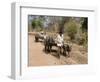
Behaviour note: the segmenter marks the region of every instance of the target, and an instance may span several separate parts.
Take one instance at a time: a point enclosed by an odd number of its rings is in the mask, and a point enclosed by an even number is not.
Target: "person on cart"
[[[55,40],[55,41],[57,45],[58,49],[57,53],[60,58],[61,50],[62,52],[62,47],[64,42],[64,38],[63,33],[61,30],[60,33],[59,31]]]

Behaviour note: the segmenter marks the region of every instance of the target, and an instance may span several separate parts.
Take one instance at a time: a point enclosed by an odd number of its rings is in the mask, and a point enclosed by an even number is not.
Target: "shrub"
[[[87,33],[82,33],[78,41],[79,46],[80,45],[85,45],[83,46],[87,45]]]
[[[33,31],[34,29],[38,31],[44,30],[43,29],[43,24],[42,20],[33,20],[32,23],[32,27]]]
[[[77,34],[77,28],[78,26],[76,22],[75,21],[71,21],[67,23],[67,27],[65,27],[66,29],[66,31],[71,40],[73,40],[75,37],[76,32]]]

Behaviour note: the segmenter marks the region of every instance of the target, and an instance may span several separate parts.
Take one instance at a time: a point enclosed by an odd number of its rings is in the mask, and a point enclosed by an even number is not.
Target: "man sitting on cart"
[[[64,42],[64,38],[63,33],[62,31],[59,31],[55,40],[56,43],[58,48],[58,52],[57,53],[60,58],[61,50],[62,52],[62,47]]]

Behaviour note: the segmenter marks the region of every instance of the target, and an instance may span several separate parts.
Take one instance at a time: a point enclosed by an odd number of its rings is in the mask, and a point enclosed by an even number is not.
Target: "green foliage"
[[[33,20],[32,23],[32,28],[35,29],[37,24],[36,25],[36,20]]]
[[[87,44],[87,33],[85,32],[81,34],[80,37],[77,42],[78,42],[79,45],[83,45],[86,46]]]
[[[31,32],[32,31],[44,31],[54,33],[60,32],[59,31],[64,33],[65,36],[64,37],[66,42],[69,41],[76,43],[79,45],[82,45],[87,46],[87,39],[88,35],[87,34],[88,30],[87,32],[88,28],[88,18],[84,17],[63,17],[49,16],[51,17],[47,16],[34,16],[32,22],[31,20],[29,27],[28,25],[29,29],[27,29]]]
[[[67,23],[67,27],[65,27],[66,29],[66,31],[68,35],[71,39],[72,41],[75,37],[76,32],[77,34],[77,26],[78,26],[76,22],[74,21],[70,21]]]
[[[86,46],[87,45],[88,37],[87,31],[88,29],[88,18],[83,18],[82,27],[81,25],[81,30],[82,32],[80,37],[78,41],[79,46],[80,45],[82,45]]]
[[[87,32],[88,28],[88,18],[84,18],[84,20],[82,24],[82,32]]]
[[[33,31],[34,29],[38,31],[41,31],[43,28],[43,21],[40,19],[36,20],[33,20],[32,23],[32,27]]]

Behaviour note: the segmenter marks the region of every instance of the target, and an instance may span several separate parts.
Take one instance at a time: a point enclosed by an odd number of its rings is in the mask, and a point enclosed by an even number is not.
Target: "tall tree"
[[[82,24],[82,32],[87,32],[88,28],[88,18],[84,18],[84,20]]]

